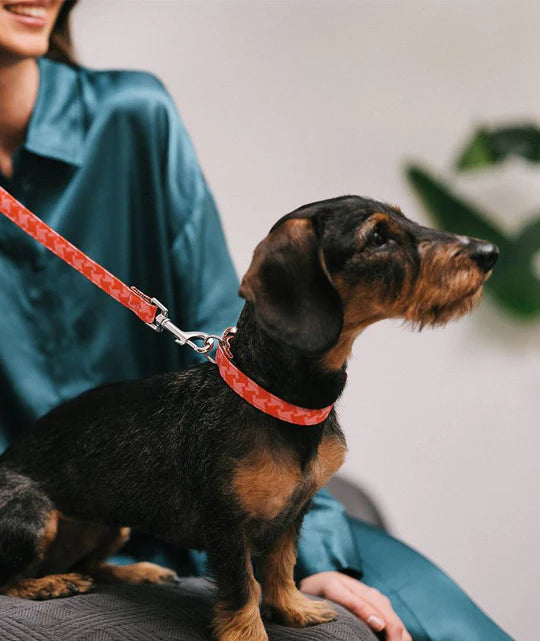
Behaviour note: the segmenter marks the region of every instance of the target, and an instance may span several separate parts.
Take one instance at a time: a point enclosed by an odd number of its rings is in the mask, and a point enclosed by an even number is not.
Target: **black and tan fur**
[[[309,600],[297,590],[293,578],[298,530],[312,496],[343,463],[346,447],[334,410],[320,426],[300,427],[276,420],[243,401],[222,381],[215,366],[207,363],[145,380],[102,386],[58,407],[37,422],[0,458],[0,583],[3,593],[33,599],[51,598],[89,591],[95,581],[164,582],[174,580],[173,572],[145,563],[116,569],[104,560],[124,542],[131,527],[178,546],[206,549],[218,592],[213,629],[219,641],[263,641],[267,638],[260,614],[260,598],[264,613],[286,624],[300,627],[328,621],[336,615],[328,604]],[[266,389],[294,404],[311,408],[327,407],[341,395],[346,379],[345,368],[354,339],[370,322],[398,316],[418,326],[440,324],[469,311],[479,298],[482,286],[496,259],[498,250],[490,244],[428,229],[409,221],[397,208],[352,195],[304,206],[280,220],[257,248],[239,292],[246,300],[231,347],[237,366]],[[256,560],[257,582],[253,572],[252,559]]]

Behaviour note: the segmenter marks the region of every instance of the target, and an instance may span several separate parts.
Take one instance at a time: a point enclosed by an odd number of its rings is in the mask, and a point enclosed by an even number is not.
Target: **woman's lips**
[[[47,21],[47,8],[41,3],[14,3],[4,5],[4,9],[13,15],[19,21],[29,26],[38,27],[44,27]]]

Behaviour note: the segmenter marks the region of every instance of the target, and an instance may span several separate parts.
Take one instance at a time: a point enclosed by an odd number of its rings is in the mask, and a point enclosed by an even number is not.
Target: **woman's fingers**
[[[357,581],[357,585],[351,586],[356,595],[360,598],[366,599],[374,608],[381,613],[384,619],[387,641],[412,641],[412,638],[406,629],[403,623],[394,611],[391,604],[390,600],[376,589],[364,585]]]
[[[324,572],[305,578],[301,585],[302,590],[309,593],[325,597],[343,606],[369,625],[376,632],[385,631],[386,641],[413,641],[402,622],[394,611],[388,598],[377,590],[366,585],[356,579],[338,572]]]
[[[364,599],[360,598],[341,581],[330,582],[325,588],[324,593],[325,597],[343,606],[369,625],[374,630],[379,632],[385,629],[385,621],[381,612],[371,603]]]

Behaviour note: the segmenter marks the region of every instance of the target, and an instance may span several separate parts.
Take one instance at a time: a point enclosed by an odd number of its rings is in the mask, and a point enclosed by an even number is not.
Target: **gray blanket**
[[[92,593],[66,598],[39,602],[4,596],[0,596],[0,640],[5,641],[204,641],[210,640],[209,625],[211,613],[212,587],[209,583],[200,579],[184,579],[177,587],[153,586],[100,586]],[[360,621],[344,610],[338,607],[340,615],[337,621],[300,630],[269,623],[265,623],[271,641],[329,641],[335,639],[341,641],[376,641],[376,637]]]

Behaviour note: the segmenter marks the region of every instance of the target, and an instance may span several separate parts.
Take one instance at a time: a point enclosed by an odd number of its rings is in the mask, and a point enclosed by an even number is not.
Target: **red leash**
[[[157,299],[149,297],[132,286],[128,286],[73,245],[20,203],[4,189],[0,186],[0,212],[37,241],[67,263],[110,296],[132,311],[143,321],[156,331],[165,329],[174,335],[176,344],[188,345],[197,352],[203,354],[214,363],[209,353],[217,340],[216,361],[221,377],[233,390],[249,403],[258,409],[281,420],[300,425],[315,425],[325,420],[334,405],[321,409],[308,409],[293,405],[277,397],[265,390],[239,370],[232,362],[228,344],[234,332],[230,327],[221,337],[200,332],[183,332],[168,317],[168,310]],[[201,340],[203,345],[196,345],[195,340]]]
[[[136,291],[129,287],[70,243],[25,207],[4,189],[0,186],[0,211],[28,234],[79,272],[113,298],[131,310],[144,322],[153,323],[158,309],[157,305],[152,304],[151,299],[140,292]]]
[[[73,245],[34,214],[7,192],[4,188],[0,187],[0,210],[3,214],[37,241],[67,263],[110,296],[131,310],[143,321],[156,331],[168,330],[174,335],[177,343],[181,345],[187,344],[199,353],[207,354],[213,347],[214,343],[211,339],[216,338],[201,332],[183,332],[170,321],[167,308],[156,299],[148,296],[133,286],[128,286]],[[203,346],[198,346],[193,340],[203,340]]]

